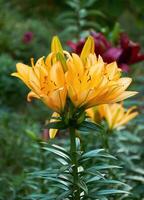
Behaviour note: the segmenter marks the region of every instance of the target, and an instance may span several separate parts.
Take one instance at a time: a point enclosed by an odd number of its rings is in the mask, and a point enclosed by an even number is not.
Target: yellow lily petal
[[[40,99],[40,98],[37,94],[32,91],[30,91],[27,96],[27,99],[30,103],[33,97],[34,98]]]
[[[79,67],[76,69],[78,70],[76,70],[78,75],[81,76],[83,75],[84,71],[84,69],[82,61],[78,55],[73,53],[72,55],[73,59],[74,67],[73,65],[74,69],[72,70],[75,70],[75,66]]]
[[[57,62],[57,63],[53,65],[50,71],[50,76],[52,77],[52,81],[54,81],[57,87],[58,86],[63,86],[65,82],[65,78],[64,71],[63,70],[60,62]]]
[[[49,129],[49,135],[51,139],[55,138],[56,135],[58,131],[58,129]]]
[[[122,101],[137,94],[138,94],[138,92],[132,91],[125,91],[116,98],[110,101],[110,103],[113,103]]]
[[[58,131],[58,129],[50,129],[49,131],[49,135],[52,140],[56,135],[56,134]],[[53,119],[54,118],[56,118],[60,116],[59,113],[55,112],[52,114],[52,119],[50,121],[50,122],[54,122],[61,121],[57,119]]]
[[[117,67],[117,63],[115,62],[113,62],[107,65],[105,71],[106,69],[107,76],[109,80],[118,80],[120,77],[121,73],[121,69],[118,69]]]
[[[16,64],[17,72],[16,73],[12,73],[11,75],[19,78],[30,88],[31,88],[29,82],[29,74],[31,70],[31,66],[30,68],[29,66],[22,63],[18,63]]]
[[[49,92],[49,93],[47,96],[46,94],[42,94],[40,95],[41,99],[48,107],[57,112],[60,113],[63,111],[66,101],[66,98],[67,92],[66,88],[59,88],[59,89]]]

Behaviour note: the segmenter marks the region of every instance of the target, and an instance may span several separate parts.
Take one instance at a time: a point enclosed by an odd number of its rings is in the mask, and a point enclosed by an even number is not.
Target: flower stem
[[[103,145],[104,147],[107,152],[109,152],[109,140],[110,134],[109,130],[107,130],[103,132],[102,136],[103,138],[102,137]]]
[[[76,144],[76,140],[75,129],[72,127],[70,127],[70,151],[72,164],[72,168],[73,182],[73,199],[76,200],[80,200],[80,191],[78,185],[79,178],[78,173],[78,163],[77,159]]]

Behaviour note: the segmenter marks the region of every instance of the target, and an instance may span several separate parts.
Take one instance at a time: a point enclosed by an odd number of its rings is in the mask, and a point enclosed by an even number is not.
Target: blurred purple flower
[[[30,32],[25,32],[22,39],[23,43],[27,44],[31,42],[33,38],[33,32],[28,31]]]
[[[90,34],[94,37],[95,45],[95,52],[97,56],[100,55],[101,55],[104,61],[108,63],[115,61],[117,61],[118,65],[123,71],[128,72],[129,68],[129,65],[139,62],[144,60],[144,54],[142,54],[138,51],[140,51],[140,45],[139,43],[135,43],[129,39],[128,35],[125,33],[120,34],[120,39],[119,37],[118,45],[115,47],[110,43],[102,33],[97,33],[93,32]],[[85,42],[85,39],[82,39],[76,43],[71,42],[73,41],[68,41],[67,43],[70,48],[71,46],[72,51],[78,54],[80,54]]]

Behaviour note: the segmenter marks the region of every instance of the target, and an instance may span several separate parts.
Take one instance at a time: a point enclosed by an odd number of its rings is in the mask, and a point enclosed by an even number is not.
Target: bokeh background
[[[6,0],[0,0],[0,200],[19,200],[23,199],[32,192],[36,193],[42,190],[41,183],[27,179],[27,173],[40,167],[50,165],[51,161],[51,155],[47,160],[47,155],[42,156],[38,141],[41,139],[48,140],[48,130],[44,129],[45,121],[49,119],[51,112],[40,101],[34,101],[28,104],[25,97],[29,90],[18,80],[9,75],[15,71],[15,66],[17,62],[23,62],[30,65],[30,59],[32,56],[35,60],[42,56],[46,56],[50,50],[50,43],[53,35],[58,35],[65,49],[70,49],[66,42],[70,40],[76,42],[81,38],[85,38],[92,31],[101,32],[106,36],[108,40],[115,43],[121,31],[126,32],[131,40],[140,44],[141,50],[144,55],[144,0],[75,0],[71,1],[67,0],[26,0],[22,1],[18,0],[4,1]],[[132,89],[139,91],[139,95],[125,102],[125,106],[137,105],[140,115],[129,124],[125,130],[112,138],[111,144],[112,148],[117,152],[122,164],[125,168],[125,172],[119,173],[120,179],[123,179],[123,173],[126,173],[127,182],[132,186],[133,196],[122,199],[140,200],[144,199],[144,172],[143,168],[144,144],[144,119],[143,115],[144,111],[144,87],[144,62],[129,66],[128,76],[133,77]],[[60,135],[58,139],[61,145],[66,145],[66,136]],[[87,147],[96,146],[96,143],[88,142]],[[96,141],[90,136],[86,136],[88,141]]]

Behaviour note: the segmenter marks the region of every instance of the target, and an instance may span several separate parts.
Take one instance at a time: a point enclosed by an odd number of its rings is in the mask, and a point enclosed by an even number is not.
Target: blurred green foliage
[[[50,115],[50,111],[41,103],[34,102],[29,105],[26,102],[26,95],[28,91],[24,85],[19,81],[9,75],[15,71],[15,66],[17,62],[23,62],[30,65],[30,58],[34,57],[35,61],[39,57],[46,56],[50,48],[50,41],[53,35],[58,34],[63,44],[68,40],[76,40],[80,37],[87,36],[90,30],[101,31],[109,36],[116,22],[120,22],[120,28],[126,31],[132,37],[134,41],[139,41],[144,46],[144,1],[140,0],[88,0],[64,0],[60,1],[56,0],[24,0],[26,1],[14,0],[8,1],[0,0],[0,144],[1,148],[0,153],[0,200],[20,200],[33,193],[38,194],[43,192],[42,184],[47,188],[49,183],[40,181],[34,181],[28,178],[28,173],[37,170],[50,166],[55,167],[51,154],[47,156],[47,153],[42,154],[39,142],[44,127],[45,121]],[[143,193],[144,189],[143,186],[144,182],[143,159],[144,154],[143,147],[144,138],[143,135],[144,128],[143,123],[143,108],[144,110],[143,101],[144,101],[143,94],[144,72],[143,63],[132,67],[130,74],[134,80],[133,88],[141,93],[135,99],[126,101],[127,106],[137,105],[141,113],[139,117],[130,124],[124,131],[118,132],[112,135],[109,140],[111,153],[116,155],[120,164],[123,168],[121,172],[115,174],[120,181],[127,182],[132,188],[132,195],[128,197],[117,198],[117,200],[125,199],[126,200],[141,200],[144,198]],[[88,135],[83,135],[85,148],[90,149],[97,146],[101,146],[101,138],[93,133]],[[62,146],[67,147],[68,142],[66,136],[61,136],[58,140],[54,141]],[[32,33],[30,40],[24,42],[24,38],[27,33]],[[32,132],[38,140],[34,140],[30,137]],[[54,188],[48,192],[50,193],[54,192]]]

